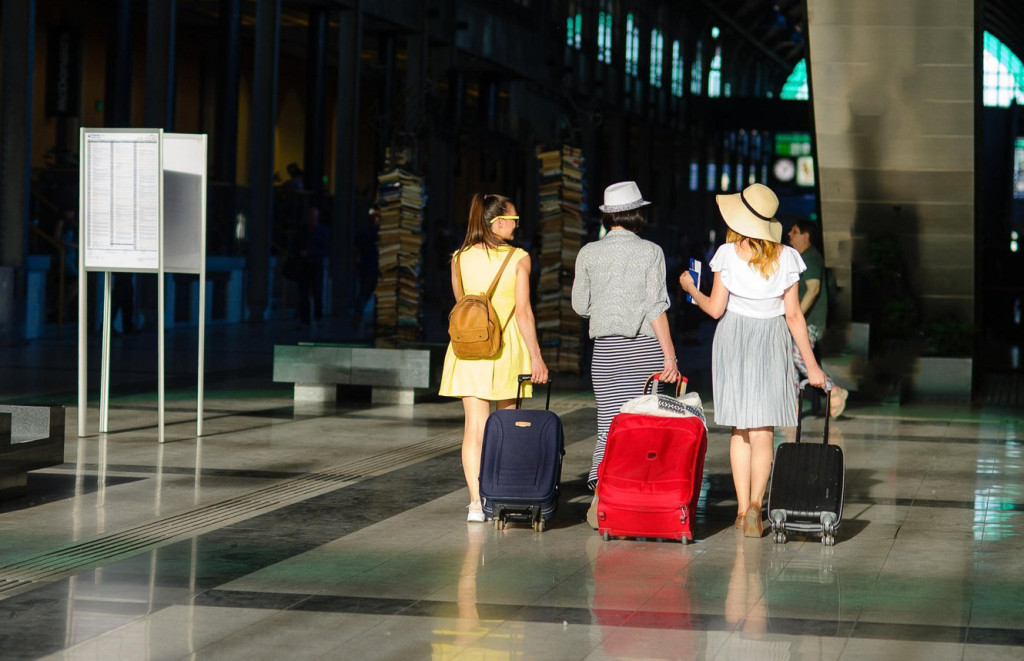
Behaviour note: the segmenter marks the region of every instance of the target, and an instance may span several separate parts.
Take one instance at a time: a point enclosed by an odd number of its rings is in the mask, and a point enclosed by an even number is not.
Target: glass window
[[[598,61],[608,64],[612,62],[612,53],[613,21],[612,4],[611,0],[600,0],[600,9],[598,19],[598,32],[597,36],[598,40]]]
[[[703,68],[703,49],[702,42],[698,41],[696,45],[695,56],[694,60],[691,66],[691,93],[699,96],[702,92]]]
[[[629,12],[626,18],[626,34],[625,53],[626,73],[634,77],[638,76],[639,69],[638,65],[639,55],[639,28],[633,13]]]
[[[684,92],[684,75],[682,49],[681,44],[679,40],[674,40],[672,47],[672,62],[671,85],[671,92],[673,96],[682,97]]]
[[[708,88],[707,93],[709,97],[717,97],[721,96],[721,69],[722,65],[721,50],[721,46],[716,46],[714,54],[710,63],[710,68],[708,80]]]
[[[664,41],[662,33],[657,29],[652,29],[651,36],[650,75],[650,85],[657,88],[662,88],[663,59]]]
[[[801,59],[794,68],[784,85],[780,94],[780,98],[786,100],[805,100],[809,99],[808,90],[806,63],[806,59]]]
[[[992,34],[984,32],[983,96],[984,106],[1008,107],[1015,99],[1018,104],[1024,104],[1024,65],[1016,54]]]
[[[579,1],[574,1],[569,3],[567,18],[567,38],[566,45],[579,50],[582,48],[582,21],[583,17]]]
[[[1015,142],[1014,159],[1014,198],[1019,199],[1024,199],[1024,138],[1018,137]]]

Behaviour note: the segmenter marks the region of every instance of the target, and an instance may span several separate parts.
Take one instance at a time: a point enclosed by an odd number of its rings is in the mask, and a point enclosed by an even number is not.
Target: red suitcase
[[[598,529],[604,540],[614,536],[679,539],[685,544],[693,539],[693,518],[700,494],[707,443],[706,426],[699,417],[665,417],[621,412],[612,421],[603,460],[598,469]]]

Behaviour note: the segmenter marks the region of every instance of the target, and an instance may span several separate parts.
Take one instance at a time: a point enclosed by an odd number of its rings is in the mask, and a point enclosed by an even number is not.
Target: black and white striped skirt
[[[598,466],[603,458],[610,422],[625,402],[641,395],[646,380],[655,372],[660,372],[664,365],[664,358],[658,340],[648,336],[625,337],[619,335],[595,338],[591,372],[598,412],[598,427],[597,440],[587,484],[591,489],[596,485]]]
[[[712,363],[715,421],[718,425],[747,429],[769,426],[797,426],[796,379],[791,350],[791,335],[784,316],[763,319],[748,317],[727,311],[718,324],[714,337]]]

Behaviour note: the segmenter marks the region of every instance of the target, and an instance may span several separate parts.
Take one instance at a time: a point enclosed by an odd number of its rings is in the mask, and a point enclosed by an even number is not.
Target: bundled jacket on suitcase
[[[845,467],[842,449],[837,446],[828,444],[829,432],[830,391],[825,400],[826,415],[822,443],[800,443],[801,426],[798,421],[795,443],[783,443],[776,450],[771,477],[768,500],[768,513],[775,543],[784,543],[788,532],[821,534],[822,545],[830,546],[835,544],[835,533],[841,523],[845,488]],[[800,406],[802,410],[803,393],[808,381],[800,383]]]
[[[597,501],[598,532],[606,539],[616,536],[679,539],[685,543],[693,539],[693,519],[700,493],[707,442],[706,426],[702,417],[697,415],[672,416],[619,413],[612,421],[602,462],[598,468]]]
[[[480,488],[483,511],[487,517],[493,519],[495,527],[502,530],[507,522],[530,522],[535,530],[543,531],[546,522],[554,516],[558,506],[564,440],[561,420],[550,410],[550,384],[548,384],[546,409],[542,410],[520,409],[523,383],[530,380],[530,375],[520,375],[516,409],[497,410],[488,417],[485,427],[480,470]]]

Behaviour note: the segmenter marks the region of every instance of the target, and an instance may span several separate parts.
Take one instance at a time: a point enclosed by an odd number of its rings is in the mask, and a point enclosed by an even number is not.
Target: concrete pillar
[[[333,253],[336,258],[333,263],[334,281],[337,285],[333,290],[333,310],[344,310],[353,298],[357,281],[352,275],[353,254],[352,247],[355,237],[356,217],[356,165],[358,153],[359,119],[360,62],[362,43],[362,12],[360,0],[355,0],[352,8],[340,12],[338,16],[337,124],[336,129],[337,140],[335,145],[336,175],[334,185],[334,210]]]
[[[215,134],[213,138],[213,149],[214,179],[234,185],[236,178],[238,134],[239,90],[239,51],[241,20],[241,0],[221,0],[220,7],[219,33],[220,49],[220,64]],[[234,205],[228,217],[234,217]]]
[[[2,12],[2,80],[0,114],[0,341],[16,339],[23,333],[21,322],[24,314],[24,285],[22,268],[25,262],[29,213],[30,157],[31,150],[36,4],[33,0],[18,2],[4,2]]]
[[[311,8],[309,14],[307,53],[306,119],[304,147],[305,181],[306,189],[315,192],[324,192],[323,178],[325,169],[326,103],[327,37],[328,23],[327,10],[320,8]]]
[[[848,321],[851,310],[851,291],[858,287],[850,265],[866,263],[870,240],[890,234],[898,240],[924,320],[948,315],[970,323],[974,316],[975,104],[975,3],[958,0],[859,0],[855,2],[808,0],[809,72],[815,118],[819,181],[826,262],[834,269],[840,289],[838,313]]]
[[[277,112],[279,31],[281,12],[281,0],[258,0],[256,6],[254,56],[250,180],[250,217],[247,225],[248,247],[248,304],[250,321],[264,321],[269,315],[270,270],[269,265],[273,218],[273,186],[276,118]]]
[[[104,111],[104,122],[106,127],[117,128],[130,126],[131,100],[131,76],[132,58],[131,17],[132,12],[130,0],[117,0],[113,10],[114,14],[107,46],[107,74]]]
[[[149,0],[146,33],[146,69],[144,125],[149,128],[160,128],[166,131],[173,131],[175,98],[175,45],[176,21],[176,0]]]

